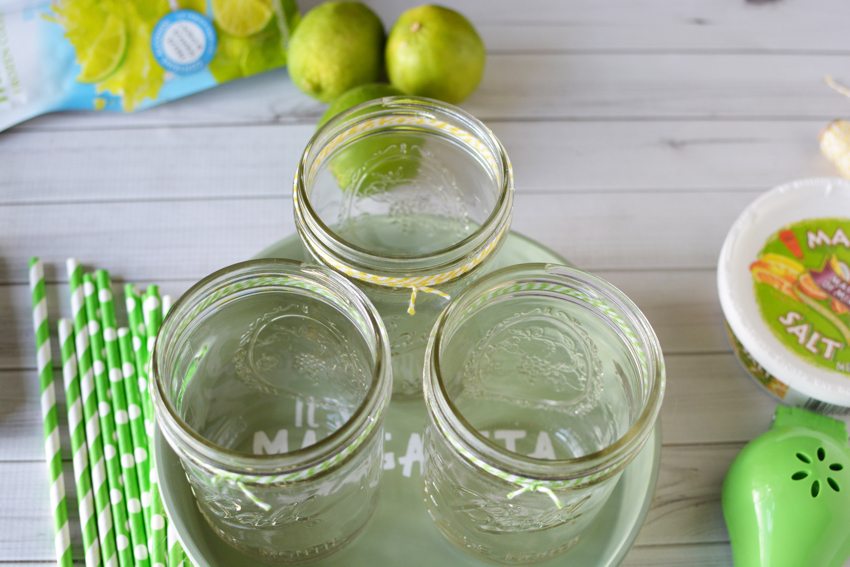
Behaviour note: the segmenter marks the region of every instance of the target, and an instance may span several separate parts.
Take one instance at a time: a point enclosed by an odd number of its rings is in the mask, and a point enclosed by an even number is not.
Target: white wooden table
[[[724,336],[714,282],[716,257],[726,231],[741,209],[762,191],[789,179],[835,173],[818,152],[817,133],[830,119],[850,115],[850,102],[823,86],[825,73],[850,82],[850,5],[844,0],[625,0],[615,3],[592,0],[523,2],[447,1],[468,15],[484,35],[489,54],[485,80],[465,107],[491,125],[506,145],[514,163],[518,190],[513,228],[547,244],[582,267],[596,271],[624,289],[645,310],[662,340],[669,368],[668,394],[664,404],[662,469],[653,507],[627,565],[729,565],[731,558],[720,506],[720,484],[729,463],[742,444],[768,427],[774,403],[747,380],[731,354]],[[295,163],[323,107],[298,92],[281,70],[136,115],[74,114],[42,117],[0,135],[0,565],[49,565],[53,556],[26,280],[26,258],[38,254],[47,261],[52,318],[68,313],[63,260],[70,255],[111,270],[117,280],[160,283],[173,295],[212,270],[247,257],[293,230],[290,189]],[[369,1],[388,25],[404,8],[389,0]]]

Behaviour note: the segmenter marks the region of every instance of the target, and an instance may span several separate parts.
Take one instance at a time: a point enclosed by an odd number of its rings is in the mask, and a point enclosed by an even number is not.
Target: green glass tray
[[[425,421],[425,409],[422,400],[414,400],[391,402],[385,422],[385,459],[378,508],[363,533],[343,550],[311,565],[349,567],[372,565],[402,565],[409,567],[444,565],[467,567],[488,565],[447,542],[432,524],[423,504],[420,479],[422,453],[421,436]],[[554,559],[540,564],[550,566],[590,566],[604,567],[619,565],[635,539],[648,511],[654,492],[660,460],[660,436],[657,426],[645,448],[627,468],[604,508],[576,546]],[[207,525],[197,508],[189,485],[176,456],[161,436],[157,433],[155,450],[159,470],[160,486],[166,510],[189,556],[196,565],[212,567],[265,566],[263,562],[243,554],[220,540]],[[549,249],[516,233],[512,233],[490,266],[491,270],[522,262],[568,263]],[[303,251],[297,237],[289,237],[263,250],[257,257],[279,257],[304,260]]]

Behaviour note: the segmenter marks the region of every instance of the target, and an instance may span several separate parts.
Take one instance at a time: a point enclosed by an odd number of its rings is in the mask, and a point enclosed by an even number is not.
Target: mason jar
[[[166,317],[153,352],[154,400],[157,425],[181,461],[200,511],[213,530],[226,542],[244,552],[271,562],[288,563],[320,557],[341,548],[361,531],[375,508],[382,468],[383,420],[392,389],[388,339],[375,308],[355,286],[326,268],[305,266],[285,260],[256,260],[229,266],[203,279],[182,296]]]
[[[653,428],[660,409],[665,381],[663,358],[657,338],[640,310],[616,288],[596,277],[571,268],[542,264],[525,264],[504,269],[484,277],[460,294],[439,318],[430,337],[424,371],[424,389],[428,418],[425,436],[423,475],[425,505],[436,526],[450,541],[475,554],[501,563],[531,563],[550,558],[574,546],[607,500],[627,464],[639,453]]]
[[[502,145],[484,124],[457,107],[424,98],[389,97],[368,102],[342,113],[319,129],[306,147],[297,170],[294,187],[294,214],[298,233],[311,258],[350,278],[374,302],[386,325],[390,339],[394,377],[394,393],[405,395],[421,394],[422,362],[430,328],[451,297],[475,279],[498,250],[509,230],[513,199],[513,178],[510,163]]]

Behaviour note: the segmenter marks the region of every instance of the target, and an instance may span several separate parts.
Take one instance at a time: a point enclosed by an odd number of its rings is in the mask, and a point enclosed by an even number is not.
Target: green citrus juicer
[[[733,462],[724,481],[722,493],[722,506],[731,542],[735,567],[840,567],[850,555],[850,450],[845,423],[798,408],[779,406],[771,429],[746,445]]]

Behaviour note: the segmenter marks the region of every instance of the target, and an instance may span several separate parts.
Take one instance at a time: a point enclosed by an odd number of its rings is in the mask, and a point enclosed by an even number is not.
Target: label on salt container
[[[750,268],[755,288],[756,301],[762,316],[772,332],[787,349],[811,364],[850,375],[850,219],[834,218],[817,218],[799,221],[782,228],[770,236]]]

